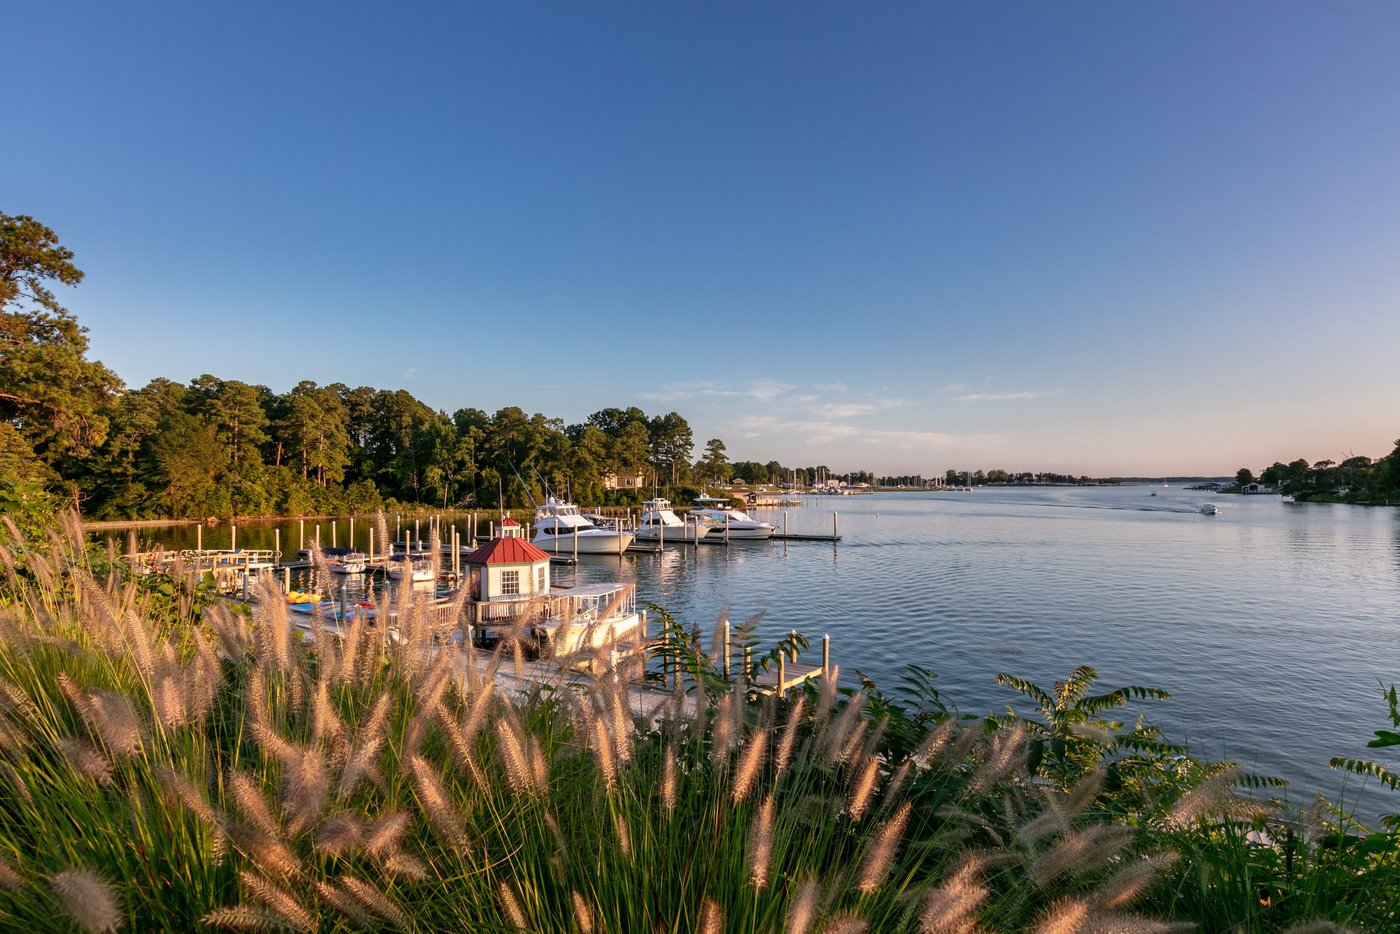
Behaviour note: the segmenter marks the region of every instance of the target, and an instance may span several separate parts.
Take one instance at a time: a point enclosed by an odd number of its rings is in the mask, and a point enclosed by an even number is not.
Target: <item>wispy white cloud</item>
[[[762,379],[738,383],[719,383],[708,381],[668,384],[656,389],[637,393],[638,398],[649,401],[670,402],[699,398],[745,398],[761,401],[772,401],[798,387],[794,384],[768,379]]]
[[[401,376],[406,380],[413,380],[417,378],[419,371],[419,369],[415,367],[410,367],[403,370]]]
[[[828,383],[824,384],[813,384],[813,388],[825,392],[843,393],[849,391],[849,387],[843,383]]]
[[[854,418],[872,414],[877,412],[900,407],[904,404],[904,400],[895,398],[885,398],[861,403],[833,403],[820,406],[815,409],[815,414],[823,418],[836,419]]]
[[[790,420],[770,415],[756,415],[742,418],[733,423],[732,428],[741,438],[753,438],[781,433],[800,435],[808,445],[844,442],[930,452],[939,450],[977,448],[990,449],[998,447],[1004,443],[999,435],[963,435],[941,432],[903,429],[882,429],[829,420]]]
[[[952,397],[951,401],[960,402],[1018,401],[1047,397],[1060,394],[1064,390],[1056,389],[1057,390],[1039,391],[1032,390],[1009,392],[986,392],[968,393]]]

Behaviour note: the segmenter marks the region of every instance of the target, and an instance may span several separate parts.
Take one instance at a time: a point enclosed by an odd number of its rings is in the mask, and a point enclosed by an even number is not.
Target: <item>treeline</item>
[[[655,486],[672,489],[677,499],[701,485],[727,483],[734,474],[721,439],[710,439],[698,461],[692,429],[678,412],[650,416],[637,407],[602,409],[577,425],[509,406],[489,415],[478,408],[437,411],[405,391],[303,381],[287,392],[206,374],[186,384],[162,378],[131,391],[106,366],[88,359],[86,329],[57,301],[50,284],[78,285],[83,275],[51,229],[29,217],[0,214],[0,512],[32,527],[66,499],[89,517],[109,519],[332,513],[417,503],[437,508],[523,506],[552,490],[591,504],[641,500]],[[739,465],[750,483],[824,474],[826,467],[795,469],[772,463]],[[610,491],[609,476],[623,489]]]
[[[1339,462],[1328,459],[1311,462],[1301,458],[1288,463],[1276,462],[1260,471],[1257,476],[1248,468],[1240,468],[1236,475],[1236,484],[1241,487],[1256,482],[1303,501],[1307,500],[1364,503],[1400,503],[1400,438],[1393,449],[1387,456],[1374,460],[1368,456],[1351,456]]]
[[[1112,479],[1101,479],[1050,472],[1012,472],[1002,469],[980,470],[971,471],[971,486],[994,485],[1029,485],[1033,484],[1046,485],[1096,485],[1117,483]],[[948,470],[945,475],[945,482],[950,485],[968,485],[968,472]]]

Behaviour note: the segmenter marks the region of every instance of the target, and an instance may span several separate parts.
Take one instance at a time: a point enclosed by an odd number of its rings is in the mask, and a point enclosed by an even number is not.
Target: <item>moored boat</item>
[[[532,544],[551,554],[619,554],[633,542],[635,535],[630,531],[599,527],[581,515],[577,506],[551,497],[536,509]]]
[[[313,560],[318,561],[333,573],[348,575],[364,573],[367,569],[369,560],[368,555],[348,548],[321,548],[318,556],[313,553]]]
[[[669,500],[662,498],[655,498],[644,503],[645,510],[640,516],[635,534],[638,541],[693,540],[703,539],[714,533],[714,526],[696,521],[686,522],[676,515]]]
[[[777,529],[774,525],[753,519],[741,510],[732,508],[728,500],[703,495],[695,498],[693,507],[687,517],[693,517],[712,530],[711,534],[732,540],[761,540],[770,538]]]
[[[436,579],[431,560],[427,555],[407,555],[397,554],[390,558],[387,565],[387,573],[390,579],[401,581],[407,579],[413,582],[430,582]]]

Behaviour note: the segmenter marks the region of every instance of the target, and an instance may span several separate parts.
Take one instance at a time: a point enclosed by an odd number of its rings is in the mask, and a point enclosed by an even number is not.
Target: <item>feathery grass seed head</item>
[[[55,874],[51,879],[52,888],[59,903],[68,915],[84,930],[98,934],[115,931],[121,923],[123,911],[116,893],[102,877],[92,871],[81,869],[68,869]]]
[[[911,803],[905,802],[897,811],[881,828],[874,843],[867,853],[860,870],[858,888],[862,893],[871,894],[878,890],[888,872],[912,809]]]

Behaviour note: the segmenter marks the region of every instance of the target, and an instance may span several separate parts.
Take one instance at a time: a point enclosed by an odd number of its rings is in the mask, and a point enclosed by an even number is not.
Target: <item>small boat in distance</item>
[[[577,506],[551,497],[536,509],[532,544],[551,554],[618,554],[626,550],[636,537],[630,531],[600,528],[581,515]]]
[[[710,528],[713,535],[734,540],[768,540],[777,529],[772,524],[755,520],[742,511],[730,507],[729,500],[703,495],[695,498],[693,507],[688,514],[688,518],[696,518]]]
[[[1203,515],[1214,516],[1221,514],[1219,508],[1213,504],[1207,503],[1200,508],[1200,511]]]

